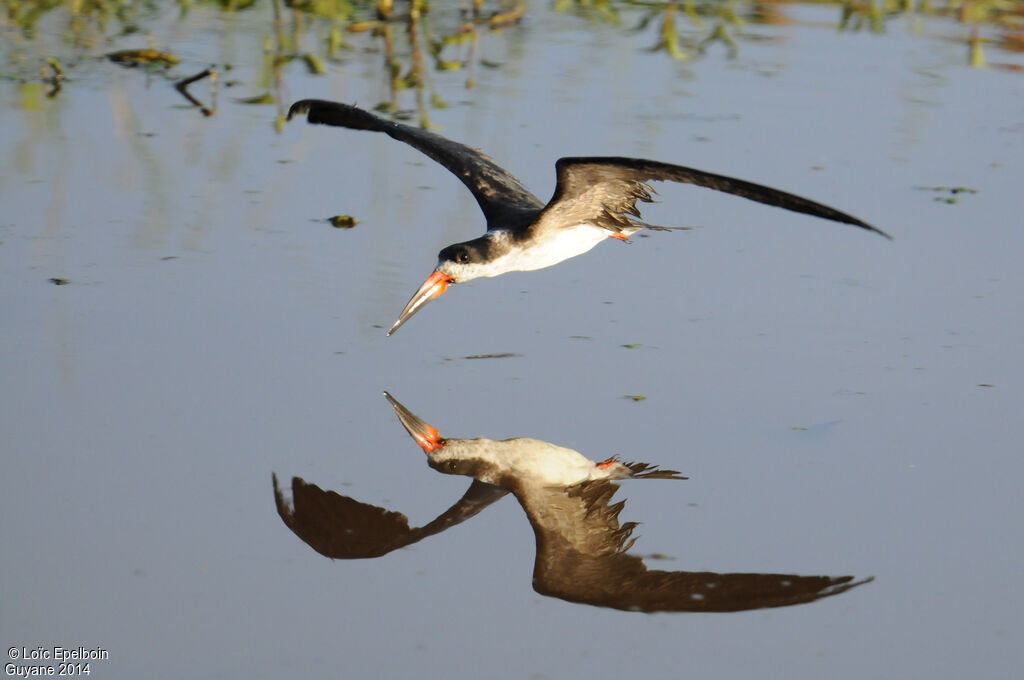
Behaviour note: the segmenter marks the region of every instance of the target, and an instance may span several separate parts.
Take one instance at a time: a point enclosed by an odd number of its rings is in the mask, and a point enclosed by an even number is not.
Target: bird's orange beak
[[[390,336],[429,301],[441,295],[454,280],[454,278],[439,271],[435,270],[412,297],[407,304],[392,327],[387,331],[386,335]]]
[[[445,444],[443,439],[439,434],[438,430],[415,415],[385,390],[384,395],[391,404],[402,425],[422,449],[428,454],[443,447]]]

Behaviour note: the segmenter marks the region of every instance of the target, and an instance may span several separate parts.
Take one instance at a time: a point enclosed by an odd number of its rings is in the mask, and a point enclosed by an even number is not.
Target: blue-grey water
[[[388,339],[383,333],[432,268],[439,247],[478,235],[484,223],[470,194],[440,166],[386,136],[293,123],[276,132],[275,108],[237,102],[266,88],[258,71],[270,8],[235,16],[196,6],[183,21],[167,16],[153,39],[184,57],[180,77],[229,60],[212,118],[190,109],[165,79],[97,60],[80,66],[53,100],[40,84],[0,83],[0,359],[3,492],[0,496],[0,641],[11,648],[98,647],[110,651],[92,677],[633,677],[890,678],[1018,677],[1024,662],[1021,613],[1024,291],[1021,180],[1024,175],[1024,91],[1016,55],[990,48],[985,69],[967,66],[966,27],[933,17],[894,17],[882,33],[837,32],[838,7],[787,6],[788,25],[749,25],[734,57],[720,44],[690,62],[647,51],[657,36],[589,22],[537,3],[521,26],[482,35],[480,47],[499,68],[479,67],[471,90],[464,71],[430,71],[431,84],[449,105],[429,112],[437,131],[485,151],[547,199],[560,155],[620,155],[656,158],[777,186],[838,207],[889,231],[895,240],[695,188],[663,185],[645,220],[697,229],[604,244],[555,268],[458,285]],[[533,437],[571,447],[598,461],[615,454],[684,471],[688,482],[626,481],[622,520],[639,520],[637,552],[670,556],[656,568],[872,576],[874,582],[810,605],[728,614],[637,614],[569,604],[531,590],[534,537],[520,507],[508,497],[461,526],[376,560],[331,561],[296,539],[275,511],[270,475],[296,477],[425,523],[456,500],[468,482],[431,471],[380,393],[386,388],[447,436]],[[335,99],[370,106],[388,97],[376,42],[359,35],[323,77],[308,74],[297,60],[286,68],[283,97]],[[321,220],[337,213],[354,215],[357,228],[337,231]],[[142,46],[143,37],[110,40],[110,49]],[[934,187],[969,187],[955,197]],[[38,38],[57,41],[59,25]]]

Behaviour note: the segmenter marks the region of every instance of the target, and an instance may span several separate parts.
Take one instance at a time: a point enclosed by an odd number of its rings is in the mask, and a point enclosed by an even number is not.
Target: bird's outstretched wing
[[[387,120],[354,106],[330,101],[309,99],[296,102],[289,108],[288,119],[306,113],[308,122],[384,133],[415,148],[446,168],[460,179],[475,197],[489,224],[519,211],[536,211],[543,206],[543,202],[526,190],[516,178],[479,151],[429,131]]]
[[[593,223],[613,231],[635,228],[640,213],[636,206],[637,201],[650,202],[652,190],[647,181],[671,181],[691,184],[740,196],[758,202],[863,228],[891,239],[887,233],[855,217],[830,207],[793,194],[743,180],[715,174],[692,168],[647,160],[619,157],[565,157],[556,162],[557,182],[553,196],[544,209],[544,215],[557,219],[553,223],[566,224]]]
[[[791,574],[725,573],[650,570],[641,558],[627,553],[636,540],[630,536],[637,524],[633,522],[619,523],[618,516],[626,502],[610,502],[619,485],[605,480],[586,482],[566,488],[527,486],[512,489],[528,515],[535,533],[537,549],[532,586],[539,593],[573,602],[633,611],[722,612],[794,605],[841,593],[870,580],[854,581],[852,576],[806,576]]]
[[[292,481],[292,503],[289,504],[278,484],[277,476],[273,475],[274,496],[279,516],[296,535],[319,553],[333,559],[361,559],[378,557],[441,532],[471,518],[507,494],[505,489],[474,480],[463,496],[454,505],[423,527],[410,527],[405,514],[361,502],[333,491],[322,489],[295,476]]]

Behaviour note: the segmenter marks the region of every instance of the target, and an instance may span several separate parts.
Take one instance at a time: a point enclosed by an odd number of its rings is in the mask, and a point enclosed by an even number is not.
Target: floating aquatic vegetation
[[[235,101],[241,104],[252,105],[266,105],[275,103],[275,99],[272,93],[268,92],[264,92],[264,93],[248,97],[238,98]]]
[[[349,215],[337,215],[331,217],[327,220],[331,226],[340,229],[350,229],[355,227],[358,223],[357,219]]]
[[[557,11],[576,14],[593,22],[600,22],[612,24],[620,24],[619,6],[626,4],[612,0],[556,0],[554,7]]]
[[[531,9],[525,0],[475,0],[463,3],[431,3],[421,0],[272,0],[273,30],[267,38],[265,68],[256,87],[272,91],[279,101],[285,65],[302,60],[307,74],[325,75],[328,60],[339,61],[341,49],[382,51],[390,89],[387,101],[392,110],[407,110],[414,105],[399,98],[413,97],[421,125],[429,127],[428,109],[445,106],[439,88],[444,85],[432,82],[431,73],[465,71],[464,88],[473,89],[486,72],[502,65],[485,51],[486,36],[517,25]],[[180,55],[153,46],[102,53],[97,48],[129,35],[153,35],[167,19],[159,0],[119,0],[115,2],[82,2],[78,0],[6,0],[3,24],[17,40],[6,41],[2,48],[3,78],[48,84],[51,99],[73,80],[73,70],[97,55],[121,65],[162,72],[180,64]],[[582,21],[620,26],[672,58],[691,61],[720,44],[726,47],[729,59],[737,55],[744,42],[775,39],[773,34],[749,28],[789,23],[803,2],[767,3],[754,0],[554,0],[554,10],[578,16]],[[918,0],[817,0],[814,5],[836,7],[835,26],[841,31],[884,32],[893,20],[906,17],[923,18],[954,24],[937,39],[956,42],[964,46],[964,62],[973,66],[1024,72],[1024,64],[1002,63],[990,55],[996,49],[1015,56],[1024,53],[1024,4],[1018,0],[937,0],[922,2]],[[266,12],[268,4],[247,0],[189,0],[178,4],[182,18],[199,5],[213,6],[224,12]],[[23,49],[26,39],[43,43],[39,55]]]
[[[949,204],[956,204],[960,202],[960,194],[976,194],[979,190],[961,186],[957,187],[937,186],[917,186],[917,190],[933,192],[946,195],[935,196],[933,200]]]
[[[443,361],[450,362],[460,360],[476,360],[497,359],[520,358],[524,355],[518,353],[510,352],[506,352],[502,353],[490,353],[470,355],[459,357],[445,357]]]
[[[130,67],[147,66],[161,66],[165,68],[169,68],[179,63],[180,59],[172,54],[163,51],[148,49],[129,49],[112,52],[105,55],[110,61]]]

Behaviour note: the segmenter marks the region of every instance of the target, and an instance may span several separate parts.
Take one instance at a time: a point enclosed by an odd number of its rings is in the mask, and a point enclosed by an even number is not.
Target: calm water
[[[484,149],[543,198],[551,191],[555,158],[580,154],[646,156],[763,182],[834,205],[893,233],[896,241],[694,188],[662,185],[646,220],[701,228],[607,244],[555,268],[459,285],[388,339],[383,335],[446,244],[478,235],[484,224],[471,197],[446,171],[385,136],[292,123],[276,133],[273,108],[237,102],[266,89],[259,68],[269,9],[232,17],[195,7],[183,24],[168,18],[153,40],[185,57],[178,76],[230,60],[211,119],[188,108],[166,80],[97,60],[80,66],[57,98],[5,81],[0,116],[0,359],[4,484],[0,516],[0,641],[11,647],[103,647],[110,659],[93,664],[94,678],[132,678],[146,675],[538,678],[640,676],[811,678],[1017,677],[1023,667],[1021,477],[1024,279],[1020,179],[1024,174],[1024,84],[1018,71],[967,68],[962,26],[933,19],[892,19],[884,34],[836,33],[837,8],[787,7],[791,25],[754,26],[733,60],[721,45],[691,63],[646,51],[656,36],[582,21],[538,4],[521,27],[481,38],[488,62],[469,91],[462,71],[430,72],[431,83],[450,107],[430,111],[439,132]],[[874,576],[874,582],[813,604],[729,614],[637,614],[571,604],[532,591],[534,536],[518,503],[507,497],[460,526],[377,560],[331,561],[296,538],[275,511],[271,473],[288,486],[291,476],[426,523],[458,499],[469,481],[430,470],[381,394],[385,388],[447,436],[532,437],[571,447],[598,461],[615,454],[684,471],[688,482],[626,481],[622,519],[642,521],[635,550],[659,569]],[[296,61],[285,69],[284,98],[319,97],[372,105],[388,97],[374,40],[350,37],[355,48],[317,78]],[[319,219],[354,214],[358,227],[337,231]],[[975,188],[949,204],[936,186]],[[109,48],[138,47],[144,40],[124,36]],[[1020,62],[1019,56],[991,51],[990,61]]]

